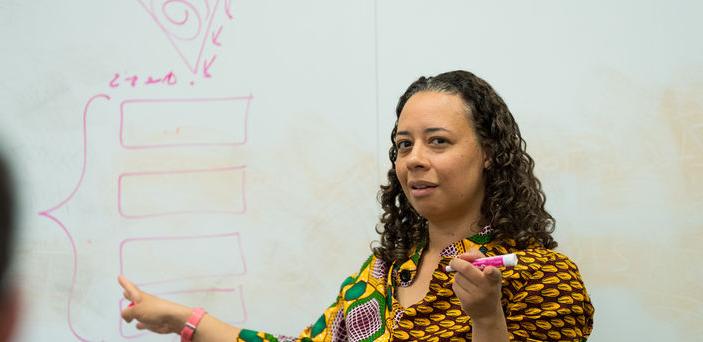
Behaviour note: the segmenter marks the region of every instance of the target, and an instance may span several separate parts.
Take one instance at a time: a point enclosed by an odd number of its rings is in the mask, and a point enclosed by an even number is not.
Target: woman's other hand
[[[137,329],[147,329],[154,332],[163,334],[172,333],[180,333],[191,313],[192,309],[188,307],[156,297],[142,291],[125,277],[121,275],[117,279],[124,292],[124,298],[132,303],[126,308],[122,310],[121,315],[124,320],[129,323],[133,320],[137,320]]]
[[[453,287],[453,291],[460,301],[464,312],[476,323],[484,320],[505,319],[501,306],[501,274],[500,270],[494,267],[490,266],[483,268],[473,266],[470,262],[486,256],[477,250],[472,250],[458,256],[450,262],[450,266],[456,271]]]

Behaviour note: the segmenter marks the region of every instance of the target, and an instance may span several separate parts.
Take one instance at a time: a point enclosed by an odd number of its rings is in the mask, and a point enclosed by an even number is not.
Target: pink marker
[[[481,258],[475,260],[470,263],[473,265],[482,268],[487,266],[502,267],[513,267],[517,265],[518,261],[516,254],[512,253],[511,254],[501,255],[489,257]],[[455,270],[449,266],[445,267],[446,272],[454,272]]]

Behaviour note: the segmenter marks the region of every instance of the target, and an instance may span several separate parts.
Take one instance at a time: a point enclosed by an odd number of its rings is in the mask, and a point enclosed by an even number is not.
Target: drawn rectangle
[[[219,288],[197,289],[159,293],[152,293],[155,295],[174,302],[193,307],[206,307],[208,312],[228,323],[234,325],[239,325],[247,321],[248,315],[243,296],[242,285],[235,288]],[[133,339],[142,337],[148,334],[143,331],[137,330],[134,323],[129,324],[120,318],[119,329],[121,336],[126,339]],[[122,298],[119,302],[119,307],[120,311],[128,306],[129,302]]]
[[[120,273],[143,285],[151,285],[172,282],[187,279],[193,279],[209,277],[238,276],[246,273],[246,266],[238,232],[224,234],[193,236],[136,238],[123,240],[120,245]],[[211,265],[213,261],[225,261],[217,264],[216,272],[207,269],[206,265]]]
[[[179,170],[152,172],[133,172],[120,174],[118,181],[118,210],[121,216],[133,219],[182,214],[243,214],[246,210],[245,177],[245,166],[235,166],[215,169]]]
[[[123,147],[129,149],[137,149],[192,146],[234,146],[246,143],[247,139],[247,118],[252,96],[238,97],[181,99],[135,99],[123,101],[120,106],[120,142]]]

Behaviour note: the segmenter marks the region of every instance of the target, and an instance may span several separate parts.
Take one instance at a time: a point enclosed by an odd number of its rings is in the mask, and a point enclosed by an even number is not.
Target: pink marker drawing
[[[139,280],[141,286],[178,282],[185,280],[216,277],[220,278],[225,277],[242,276],[247,273],[247,269],[239,232],[220,234],[188,236],[161,236],[124,239],[120,244],[120,273],[131,279]],[[220,266],[217,271],[208,270],[201,265],[206,265],[212,259],[229,261]],[[153,255],[148,261],[143,259],[144,255]],[[152,254],[154,250],[163,251],[163,253]],[[166,265],[176,265],[179,267],[167,267]]]
[[[190,161],[168,169],[129,170],[141,164],[119,164],[129,169],[111,169],[113,161],[125,156],[136,161],[148,153],[155,155],[160,152],[172,159],[181,157],[178,148],[190,153],[201,147],[224,152],[247,143],[247,117],[252,96],[178,99],[130,99],[120,102],[107,94],[96,94],[85,103],[82,115],[82,160],[78,159],[80,172],[69,194],[38,214],[54,223],[67,238],[73,261],[66,268],[69,283],[56,292],[65,296],[66,323],[72,335],[79,341],[96,341],[115,340],[114,324],[115,298],[103,295],[107,281],[102,273],[105,266],[119,262],[120,272],[135,276],[151,292],[184,301],[210,301],[223,312],[228,312],[230,323],[242,323],[248,319],[239,277],[247,273],[239,233],[231,231],[229,223],[222,220],[222,215],[238,215],[246,212],[245,165],[231,161],[205,165]],[[232,0],[137,0],[136,9],[141,5],[164,34],[192,75],[179,69],[178,76],[170,64],[165,70],[136,72],[115,67],[106,79],[107,89],[120,91],[160,87],[192,86],[196,83],[188,78],[198,76],[197,82],[218,72],[218,52],[227,36],[222,24],[233,19]],[[179,224],[180,236],[171,236],[168,223],[193,215],[215,215],[219,225],[193,224]],[[187,250],[198,254],[192,255],[173,253],[183,268],[158,268],[167,261],[149,255],[155,250]],[[213,269],[204,267],[203,258],[214,255],[219,259],[232,261],[226,266]],[[161,236],[144,237],[151,222],[157,222]],[[124,329],[126,325],[120,320],[119,335],[129,339],[141,336]],[[218,288],[204,288],[196,283],[218,278]],[[88,129],[88,118],[98,124]],[[121,300],[119,306],[133,305],[129,301]],[[139,221],[139,219],[156,218],[151,221]],[[109,284],[115,285],[111,274]],[[224,227],[230,233],[220,233]],[[116,269],[107,267],[109,273]]]
[[[79,333],[74,321],[73,322],[74,296],[75,296],[78,271],[78,251],[76,241],[67,226],[53,213],[64,206],[73,199],[81,186],[86,175],[88,155],[88,134],[87,121],[89,110],[95,100],[101,99],[110,101],[111,97],[106,94],[98,94],[91,97],[85,104],[82,117],[83,121],[82,131],[83,135],[82,147],[83,151],[82,156],[82,163],[80,175],[76,184],[73,190],[66,198],[56,205],[49,209],[39,212],[38,215],[45,217],[58,225],[66,236],[71,246],[71,250],[73,257],[71,283],[68,297],[67,310],[67,323],[72,334],[80,341],[88,341],[83,335]]]
[[[220,277],[225,279],[227,287],[235,288],[237,281],[246,271],[238,233],[217,234],[230,227],[229,221],[225,222],[222,215],[238,215],[246,212],[246,166],[223,161],[224,166],[203,166],[188,159],[181,168],[130,170],[136,164],[127,164],[127,170],[110,168],[111,156],[127,156],[137,161],[143,157],[132,150],[174,146],[167,151],[170,159],[179,158],[178,148],[186,148],[191,152],[201,146],[237,147],[246,141],[246,108],[251,97],[205,101],[132,102],[124,121],[125,143],[134,143],[128,149],[118,143],[118,121],[122,102],[105,94],[96,94],[85,103],[82,115],[82,142],[77,179],[69,194],[38,214],[54,223],[66,236],[73,259],[67,267],[69,282],[62,293],[66,299],[66,324],[77,341],[108,341],[116,332],[107,332],[106,325],[114,327],[113,317],[114,305],[103,305],[114,300],[95,295],[97,274],[103,266],[120,260],[123,273],[135,275],[144,284],[158,291],[175,289],[186,290],[202,278]],[[197,258],[179,260],[188,268],[153,272],[154,268],[143,269],[144,256],[157,249],[184,250],[180,246],[187,243],[202,256],[218,254],[224,259],[235,261],[214,271],[198,267],[204,263],[192,264]],[[181,234],[196,233],[200,235],[172,236],[161,227],[192,213],[202,217],[215,214],[220,225],[215,227],[180,225]],[[156,238],[143,238],[150,228],[148,224],[133,224],[146,217],[159,217],[155,226],[164,235]],[[143,108],[162,110],[181,106],[187,111],[168,111],[162,116],[152,116],[154,112]],[[199,120],[191,115],[195,109],[203,114]],[[168,132],[154,137],[151,132]],[[239,293],[230,293],[230,297],[240,297]],[[84,219],[101,216],[101,220]],[[222,148],[223,155],[231,149]],[[242,317],[237,312],[232,317]]]
[[[470,263],[473,265],[482,268],[487,266],[500,267],[513,267],[517,265],[518,259],[516,254],[512,253],[512,254],[501,255],[489,257],[481,258],[475,260]],[[455,271],[450,265],[445,267],[446,272],[453,272]]]
[[[140,86],[162,85],[173,86],[177,84],[177,79],[175,74],[173,71],[169,71],[161,75],[157,76],[152,74],[143,75],[133,74],[122,74],[116,71],[108,83],[109,88],[118,88],[122,86],[128,86],[132,88]]]
[[[119,140],[122,147],[128,149],[167,148],[175,147],[236,146],[245,144],[247,140],[247,121],[253,95],[215,98],[133,99],[122,101],[120,105],[120,123]],[[172,134],[179,126],[185,128],[178,134]]]
[[[222,168],[160,171],[156,172],[131,172],[121,174],[118,178],[117,208],[120,215],[128,219],[139,219],[172,215],[195,214],[241,214],[246,213],[245,166],[232,166]],[[170,201],[162,201],[165,196]],[[223,189],[224,183],[230,186]]]
[[[198,1],[186,0],[175,0],[159,1],[139,0],[140,3],[164,33],[183,61],[193,74],[197,74],[203,57],[206,44],[210,40],[213,21],[219,8],[220,0],[213,1],[209,0]],[[228,0],[223,6],[226,15],[231,21],[231,5]],[[218,46],[219,42],[215,43],[216,39],[213,39],[214,46]],[[215,36],[220,35],[218,30]]]

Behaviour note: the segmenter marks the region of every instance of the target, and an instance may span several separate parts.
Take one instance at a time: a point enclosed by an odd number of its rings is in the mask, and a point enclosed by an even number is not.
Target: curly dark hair
[[[554,231],[555,220],[545,209],[545,196],[540,182],[533,173],[534,161],[526,152],[526,144],[512,115],[504,101],[487,82],[467,71],[452,71],[432,77],[421,77],[411,85],[400,98],[396,110],[396,123],[391,135],[391,144],[389,155],[392,165],[387,174],[389,184],[380,186],[379,198],[384,212],[376,229],[380,235],[380,245],[372,248],[375,255],[386,262],[403,261],[407,260],[411,248],[420,241],[428,238],[428,221],[418,214],[411,205],[403,192],[395,170],[397,150],[393,141],[397,130],[397,120],[408,99],[418,92],[431,91],[459,95],[463,100],[478,137],[478,141],[489,156],[489,166],[484,172],[486,193],[481,206],[482,223],[489,224],[496,239],[514,239],[518,248],[524,248],[535,243],[547,248],[555,248],[557,243],[550,234]]]

